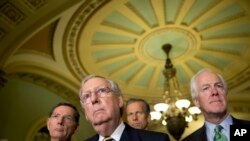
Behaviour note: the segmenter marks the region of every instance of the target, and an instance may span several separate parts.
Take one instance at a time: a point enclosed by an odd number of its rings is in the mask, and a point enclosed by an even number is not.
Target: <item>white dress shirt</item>
[[[113,139],[113,141],[119,141],[123,132],[125,128],[125,125],[122,121],[119,125],[111,135],[110,137],[114,138]],[[99,136],[99,141],[103,141],[104,137],[100,135]]]

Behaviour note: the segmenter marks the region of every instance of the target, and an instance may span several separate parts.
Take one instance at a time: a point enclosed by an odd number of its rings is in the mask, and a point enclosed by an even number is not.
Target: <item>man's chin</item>
[[[141,125],[135,124],[137,125],[133,125],[134,128],[141,129]]]
[[[110,120],[107,118],[104,118],[100,119],[94,120],[93,125],[96,126],[98,126],[106,123]]]

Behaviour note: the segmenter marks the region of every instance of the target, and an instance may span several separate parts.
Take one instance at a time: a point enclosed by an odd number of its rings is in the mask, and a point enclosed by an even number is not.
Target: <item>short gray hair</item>
[[[212,70],[207,68],[204,68],[200,70],[191,78],[190,85],[190,90],[192,99],[194,99],[198,96],[198,92],[197,87],[196,80],[199,75],[205,72],[210,72],[214,73]],[[224,86],[224,88],[227,94],[227,85],[223,77],[221,77],[223,76],[217,73],[215,73],[219,78],[222,82],[222,83]]]
[[[79,93],[79,96],[81,96],[82,90],[82,86],[89,80],[93,78],[101,78],[108,82],[110,84],[111,88],[112,91],[118,96],[122,95],[121,94],[121,90],[117,83],[112,80],[106,78],[102,76],[92,74],[87,76],[82,80]]]
[[[114,93],[115,95],[119,97],[120,96],[122,96],[121,90],[118,84],[114,81],[99,75],[96,75],[92,74],[87,76],[82,80],[79,92],[79,97],[81,97],[82,90],[82,86],[89,80],[93,78],[99,78],[103,79],[109,83],[111,87],[111,89]],[[123,107],[121,107],[120,110],[120,114],[122,117],[123,111]],[[82,103],[81,105],[83,106]]]

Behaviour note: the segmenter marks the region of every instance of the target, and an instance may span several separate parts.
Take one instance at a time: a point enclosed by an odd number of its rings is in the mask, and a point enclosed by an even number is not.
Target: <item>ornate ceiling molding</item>
[[[60,83],[53,80],[37,74],[27,73],[23,73],[19,72],[19,73],[12,74],[8,74],[7,78],[16,78],[32,83],[45,88],[45,89],[49,90],[54,93],[68,101],[74,103],[80,109],[79,99],[78,94],[76,91],[72,90],[65,86],[61,84]]]
[[[62,46],[66,46],[64,52],[66,55],[66,61],[73,74],[80,80],[86,75],[87,71],[84,70],[83,66],[81,66],[78,62],[78,56],[75,51],[77,50],[77,41],[79,37],[79,34],[82,28],[82,26],[84,26],[88,20],[96,11],[99,8],[104,4],[110,0],[91,0],[93,1],[88,1],[81,6],[77,11],[66,28],[67,28],[67,32],[64,36],[64,37],[66,40],[65,45]]]
[[[180,82],[181,87],[185,88],[184,92],[188,93],[188,89],[190,77],[201,68],[206,67],[211,68],[220,73],[225,74],[227,81],[232,77],[232,72],[225,70],[233,68],[235,73],[238,74],[248,67],[248,62],[240,57],[249,51],[248,44],[250,31],[243,30],[242,26],[250,26],[248,19],[250,14],[247,9],[235,1],[226,2],[208,1],[207,2],[197,1],[192,3],[177,1],[164,1],[160,2],[147,0],[143,4],[135,0],[117,1],[109,1],[101,0],[84,3],[75,13],[68,25],[64,39],[67,40],[63,43],[66,47],[64,52],[67,56],[66,61],[73,74],[79,79],[90,73],[100,74],[114,79],[122,86],[128,96],[136,93],[136,96],[146,96],[151,98],[153,92],[155,97],[161,98],[163,79],[162,71],[164,66],[165,56],[161,48],[162,44],[169,43],[173,45],[173,54],[170,55],[177,70],[177,76]]]

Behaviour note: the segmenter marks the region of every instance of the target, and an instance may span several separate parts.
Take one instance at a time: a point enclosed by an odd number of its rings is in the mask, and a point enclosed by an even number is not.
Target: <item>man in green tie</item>
[[[214,141],[227,141],[227,138],[222,132],[223,127],[220,125],[216,125],[215,129],[214,130],[215,132]]]
[[[190,87],[192,99],[195,105],[200,108],[204,116],[205,120],[205,124],[200,128],[195,131],[182,140],[185,141],[229,141],[230,133],[230,125],[235,124],[250,124],[250,121],[242,120],[234,118],[228,111],[228,106],[227,97],[228,91],[226,83],[224,79],[221,75],[214,72],[209,69],[202,69],[192,77]]]

